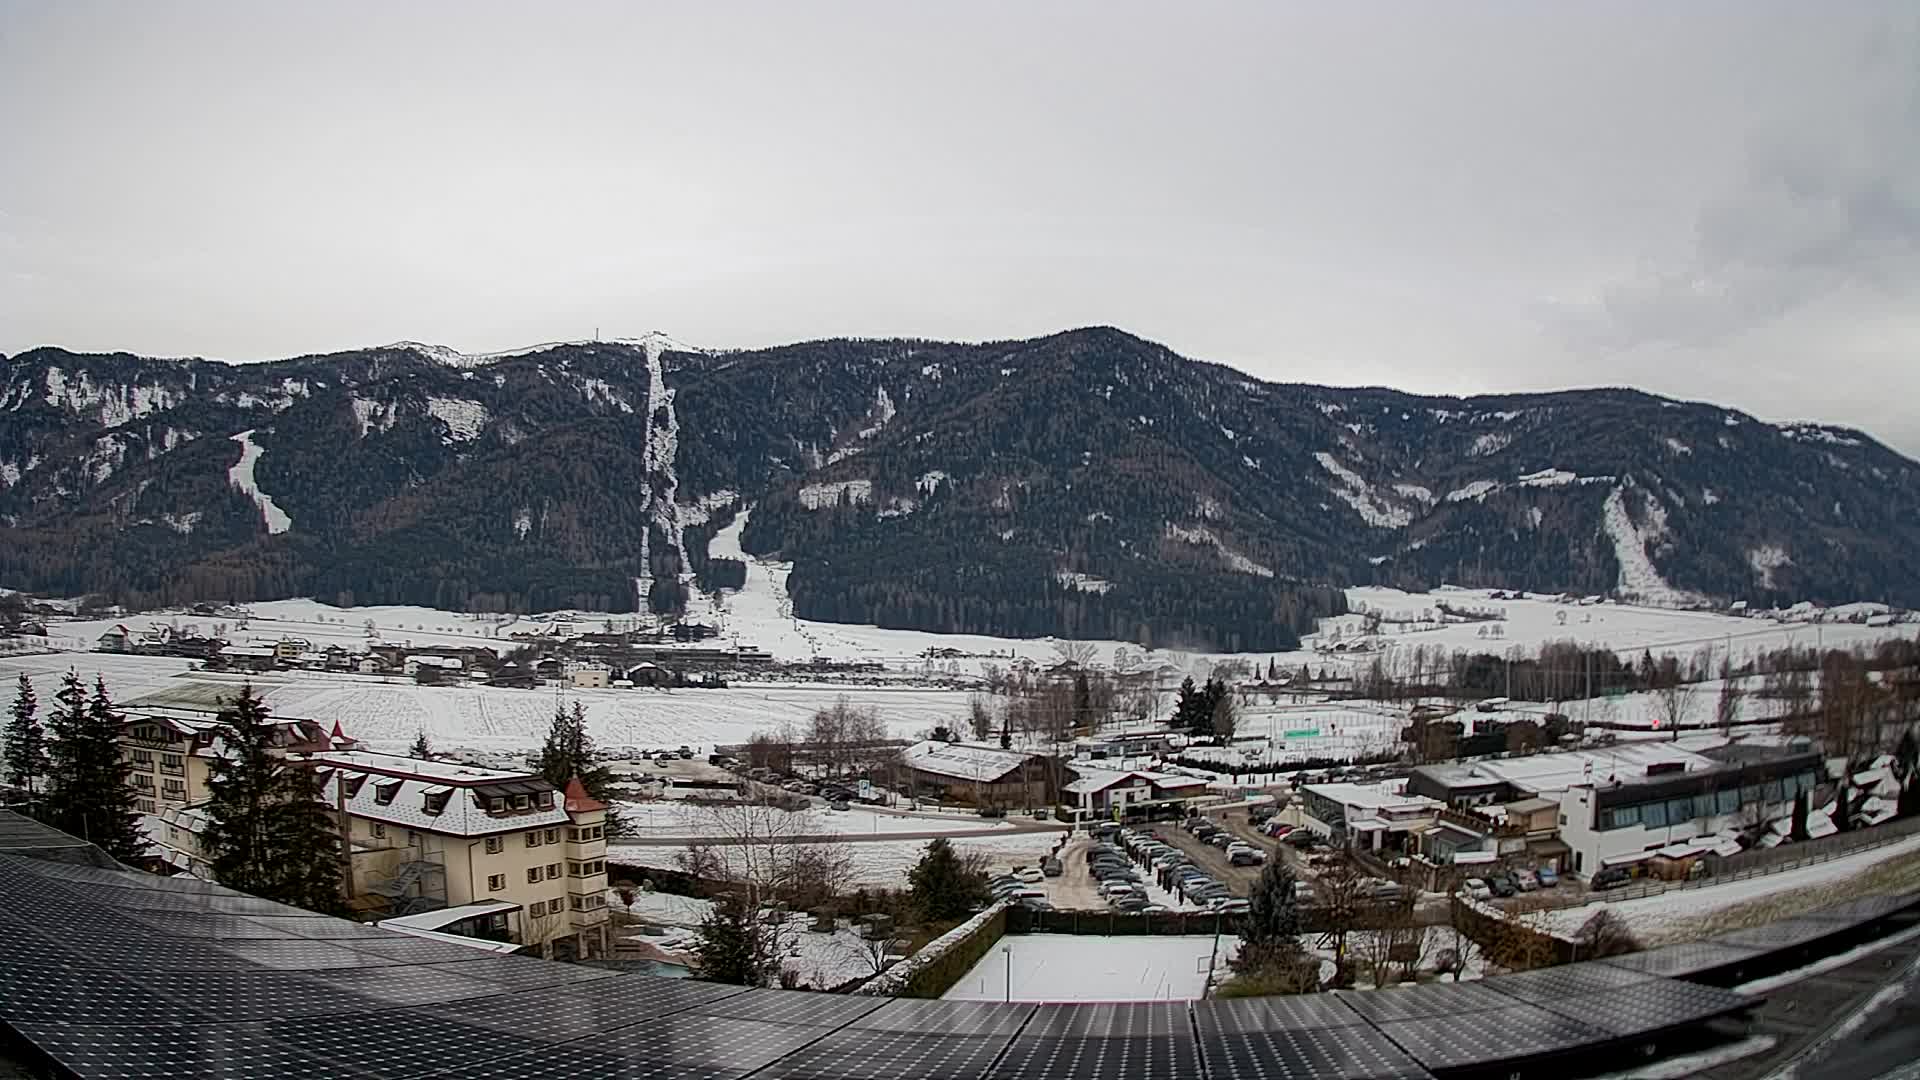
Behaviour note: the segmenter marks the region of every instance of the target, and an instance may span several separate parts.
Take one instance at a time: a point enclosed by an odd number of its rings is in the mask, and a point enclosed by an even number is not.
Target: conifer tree
[[[936,838],[928,843],[920,859],[908,874],[912,899],[926,918],[938,922],[962,918],[986,897],[986,882],[984,876],[964,862],[945,838]]]
[[[695,973],[702,979],[727,984],[757,986],[765,984],[767,972],[760,941],[762,930],[744,895],[737,891],[729,891],[716,898],[710,912],[702,921],[692,948]]]
[[[13,783],[25,788],[28,793],[28,807],[32,811],[42,778],[46,775],[48,767],[45,733],[37,714],[38,706],[36,693],[28,676],[24,672],[19,675],[18,690],[0,746],[0,756]]]
[[[146,845],[140,831],[128,763],[122,760],[118,741],[120,717],[115,713],[103,681],[97,679],[94,694],[90,700],[76,672],[69,670],[56,697],[59,706],[48,720],[47,819],[53,826],[95,844],[116,860],[130,863],[140,858]]]
[[[537,772],[558,790],[564,790],[570,778],[578,777],[591,797],[609,804],[606,819],[606,830],[609,835],[620,835],[626,828],[625,820],[617,813],[617,800],[622,794],[611,771],[598,760],[595,744],[587,730],[583,706],[576,701],[570,710],[556,709],[538,761]]]
[[[426,732],[422,729],[416,731],[416,737],[408,751],[408,756],[417,759],[426,760],[431,758],[432,754],[431,748]]]
[[[267,708],[249,684],[243,686],[238,698],[218,712],[217,755],[209,765],[207,826],[200,840],[210,856],[215,877],[224,885],[268,899],[320,911],[335,912],[342,908],[339,833],[328,808],[319,800],[314,772],[305,763],[288,760],[276,750],[276,726],[270,722]]]

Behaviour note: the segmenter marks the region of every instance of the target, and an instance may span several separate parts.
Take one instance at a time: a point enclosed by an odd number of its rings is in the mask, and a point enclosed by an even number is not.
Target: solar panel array
[[[1670,978],[1709,978],[1741,969],[1780,951],[1820,946],[1823,942],[1852,933],[1869,924],[1920,905],[1920,891],[1888,896],[1867,896],[1803,915],[1771,922],[1761,926],[1728,932],[1704,940],[1659,947],[1603,961],[1609,965]]]
[[[484,952],[303,912],[194,880],[0,853],[0,1022],[70,1075],[90,1077],[615,1077],[820,1080],[1199,1077],[1223,1080],[1298,1080],[1310,1077],[1414,1078],[1613,1043],[1746,1008],[1753,1002],[1728,992],[1670,981],[1654,970],[1599,962],[1461,984],[1436,984],[1386,991],[1198,1002],[1053,1005],[928,1001],[757,989],[619,973]]]

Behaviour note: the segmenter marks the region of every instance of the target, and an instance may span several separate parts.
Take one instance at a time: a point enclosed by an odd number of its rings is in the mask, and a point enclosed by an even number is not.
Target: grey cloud
[[[1690,256],[1607,285],[1585,300],[1556,307],[1559,325],[1578,345],[1611,351],[1650,345],[1708,346],[1720,344],[1838,293],[1859,292],[1861,300],[1903,305],[1920,284],[1920,34],[1910,28],[1874,36],[1861,48],[1862,66],[1834,86],[1808,87],[1809,97],[1840,91],[1815,117],[1783,117],[1753,143],[1737,183],[1699,209]]]

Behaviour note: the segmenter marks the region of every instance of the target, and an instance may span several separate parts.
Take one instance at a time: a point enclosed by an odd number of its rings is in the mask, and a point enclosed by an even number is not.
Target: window
[[[1667,822],[1670,826],[1679,824],[1691,818],[1695,800],[1683,797],[1668,800],[1667,807]]]
[[[134,776],[135,786],[147,792],[151,793],[154,787],[154,780],[150,775],[140,774]]]
[[[1721,814],[1733,814],[1739,810],[1742,798],[1742,791],[1734,789],[1726,789],[1717,793],[1716,802],[1716,811]]]
[[[1664,803],[1650,803],[1638,808],[1640,812],[1640,821],[1646,828],[1662,828],[1667,826],[1668,822],[1667,812],[1668,804]]]
[[[529,914],[534,917],[540,917],[546,913],[546,906],[544,901],[535,901],[529,907]]]
[[[535,848],[539,846],[541,842],[539,830],[534,830],[525,834],[525,846],[528,848]]]
[[[504,874],[497,874],[488,876],[487,883],[488,890],[496,892],[503,890],[506,884],[506,878]]]
[[[1690,816],[1696,818],[1702,818],[1712,816],[1716,811],[1717,797],[1715,793],[1710,792],[1694,796],[1692,800],[1692,812]]]
[[[167,797],[175,799],[185,798],[185,784],[179,780],[169,779],[163,782],[163,791]]]
[[[155,812],[155,805],[153,801],[149,800],[135,800],[136,812],[150,814]]]
[[[177,770],[183,767],[183,759],[182,755],[174,754],[162,754],[160,761],[163,768]]]
[[[142,750],[135,750],[132,754],[132,758],[136,767],[146,768],[150,769],[154,763],[154,756],[150,751]]]
[[[527,883],[532,884],[539,883],[542,879],[542,869],[539,867],[532,867],[527,869],[526,873]]]
[[[500,854],[504,848],[504,843],[503,838],[495,836],[486,838],[486,845],[485,849],[487,854]]]
[[[570,876],[575,877],[579,877],[583,876],[582,863],[576,860],[569,860],[568,865],[568,871]]]
[[[559,842],[559,833],[558,829],[547,829],[545,832],[545,842],[549,844],[554,844]]]
[[[370,825],[371,836],[376,839],[384,839],[386,836],[386,827],[384,823],[375,822]]]
[[[558,863],[551,863],[546,868],[546,876],[548,880],[558,879],[561,875],[561,865]]]
[[[383,806],[390,805],[398,793],[401,785],[399,780],[393,780],[376,783],[376,803]]]
[[[530,808],[530,798],[526,795],[517,795],[513,797],[513,808],[519,810],[525,810]]]
[[[536,804],[539,809],[548,810],[553,809],[554,804],[552,792],[543,792],[536,797]]]
[[[1776,803],[1784,801],[1786,797],[1783,793],[1783,782],[1777,779],[1768,781],[1763,787],[1764,795],[1764,801],[1771,803]]]
[[[493,797],[488,800],[487,808],[489,813],[504,813],[507,809],[507,800],[503,797]]]
[[[439,815],[444,811],[450,796],[449,791],[425,795],[423,809],[427,815]]]
[[[585,910],[584,896],[574,895],[570,897],[571,908],[575,911],[581,911]]]
[[[410,846],[419,845],[420,839],[417,833],[412,830],[408,830],[406,834],[406,843]]]

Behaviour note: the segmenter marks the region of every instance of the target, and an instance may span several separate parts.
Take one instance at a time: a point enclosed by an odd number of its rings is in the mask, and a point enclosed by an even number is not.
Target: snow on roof
[[[1304,785],[1302,790],[1314,793],[1349,807],[1358,807],[1379,810],[1415,810],[1436,809],[1442,806],[1442,802],[1422,796],[1407,795],[1402,791],[1403,781],[1388,781],[1377,784],[1334,783]]]
[[[902,755],[904,763],[914,770],[957,779],[987,782],[996,781],[1023,766],[1036,756],[1022,752],[969,744],[952,744],[928,739],[905,749]]]
[[[1425,773],[1451,785],[1504,782],[1522,790],[1537,793],[1557,793],[1581,784],[1631,783],[1646,779],[1650,766],[1680,764],[1683,772],[1690,773],[1717,767],[1717,761],[1666,742],[1635,742],[1612,748],[1563,751],[1520,757],[1480,760],[1471,763],[1425,767]]]
[[[439,930],[449,925],[472,917],[509,912],[519,910],[522,905],[505,901],[488,900],[408,915],[379,920],[374,924],[382,928],[396,930],[404,927],[429,930]]]
[[[1065,786],[1064,790],[1073,794],[1089,794],[1104,790],[1130,778],[1138,777],[1159,788],[1202,787],[1209,782],[1204,778],[1183,776],[1138,770],[1109,770],[1080,768],[1079,777]]]
[[[394,932],[447,944],[451,944],[491,953],[506,954],[516,952],[521,946],[511,941],[496,941],[407,926],[388,926],[383,924],[381,928],[390,930]]]
[[[441,781],[470,786],[477,784],[529,778],[533,775],[523,771],[509,771],[451,762],[424,760],[405,756],[362,751],[333,750],[315,754],[313,759],[316,763],[372,773]]]

